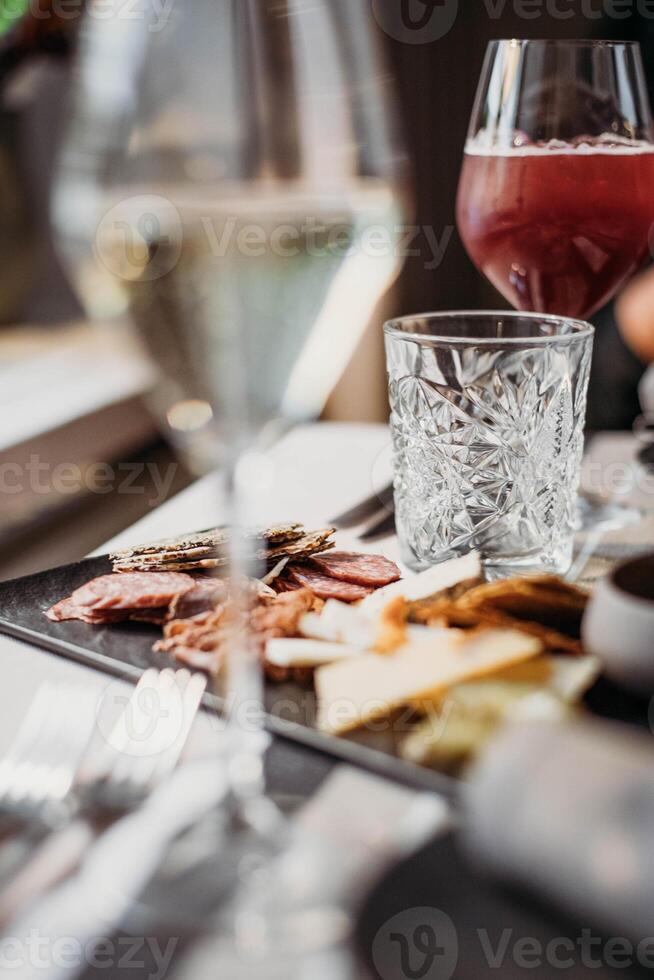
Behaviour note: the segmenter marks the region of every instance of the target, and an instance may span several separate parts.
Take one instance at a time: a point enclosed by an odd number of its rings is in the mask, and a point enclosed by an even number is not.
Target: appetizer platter
[[[417,574],[404,574],[387,556],[340,550],[332,528],[311,529],[293,523],[251,531],[261,576],[246,582],[247,610],[235,603],[226,574],[228,531],[217,529],[126,550],[0,585],[0,630],[119,675],[135,676],[150,666],[181,665],[207,673],[211,680],[206,706],[222,709],[227,646],[238,611],[248,617],[249,631],[265,671],[267,725],[273,731],[374,770],[418,784],[440,788],[461,774],[499,727],[519,718],[566,718],[581,710],[581,700],[598,678],[598,664],[581,649],[580,624],[588,597],[584,590],[548,574],[485,583],[478,555],[471,553]]]

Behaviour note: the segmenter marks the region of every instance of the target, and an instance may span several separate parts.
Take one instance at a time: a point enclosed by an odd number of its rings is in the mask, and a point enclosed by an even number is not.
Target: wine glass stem
[[[230,530],[229,544],[230,575],[232,582],[236,615],[228,650],[227,675],[227,700],[228,772],[232,794],[237,805],[242,805],[264,794],[264,756],[269,740],[264,727],[264,690],[262,668],[257,646],[250,630],[248,612],[251,599],[247,581],[257,573],[254,540],[246,531],[255,524],[255,508],[257,455],[240,451],[226,468],[225,503]]]

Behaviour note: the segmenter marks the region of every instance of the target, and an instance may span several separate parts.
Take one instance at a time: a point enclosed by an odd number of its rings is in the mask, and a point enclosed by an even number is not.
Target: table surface
[[[263,489],[257,520],[262,521],[300,520],[309,526],[321,526],[330,517],[386,484],[390,474],[390,439],[388,429],[381,425],[322,424],[297,429],[280,442],[270,455],[271,465],[268,483]],[[96,688],[99,700],[108,690],[120,696],[128,686],[99,672],[0,635],[0,655],[3,667],[3,692],[0,716],[0,755],[4,750],[21,719],[38,683],[44,679],[74,682]],[[221,521],[222,509],[220,481],[212,476],[199,481],[106,545],[101,551],[119,545],[130,545],[210,526]],[[285,741],[275,740],[269,753],[268,775],[270,790],[280,796],[307,799],[337,764],[331,758]],[[219,733],[206,714],[198,716],[191,740],[192,752],[216,751]],[[393,538],[371,547],[396,556],[397,546]],[[347,547],[347,535],[340,534],[340,541]]]

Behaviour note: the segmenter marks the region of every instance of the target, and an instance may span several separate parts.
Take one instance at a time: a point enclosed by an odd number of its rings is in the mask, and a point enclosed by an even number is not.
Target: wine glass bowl
[[[457,200],[457,220],[461,237],[473,262],[516,309],[585,318],[604,305],[641,265],[647,253],[654,212],[654,149],[651,116],[638,44],[624,42],[507,40],[489,44],[470,124]]]
[[[317,416],[369,323],[376,304],[399,270],[398,254],[405,162],[393,125],[391,80],[380,61],[365,3],[324,0],[300,7],[291,0],[201,0],[179,5],[162,29],[151,30],[148,22],[111,23],[90,18],[81,45],[81,84],[76,93],[71,131],[64,147],[53,212],[64,258],[88,311],[102,318],[127,314],[160,374],[152,402],[165,427],[200,471],[222,458],[238,427],[241,441],[251,441],[276,419],[305,420]],[[388,247],[367,247],[368,229],[382,229]]]

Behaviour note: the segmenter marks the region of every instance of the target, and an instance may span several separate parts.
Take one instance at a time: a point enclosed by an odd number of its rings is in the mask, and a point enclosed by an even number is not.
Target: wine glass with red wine
[[[475,265],[516,309],[585,319],[610,300],[647,258],[654,215],[654,144],[651,115],[639,45],[631,41],[495,40],[488,47],[470,123],[457,199],[457,223],[464,244]],[[638,511],[585,495],[579,499],[578,528],[592,531],[585,549],[594,548],[603,532],[641,519]]]
[[[473,110],[458,193],[457,220],[461,237],[473,262],[512,305],[520,310],[586,318],[610,300],[644,260],[654,216],[654,150],[651,115],[638,43],[605,41],[497,40],[489,45]]]

